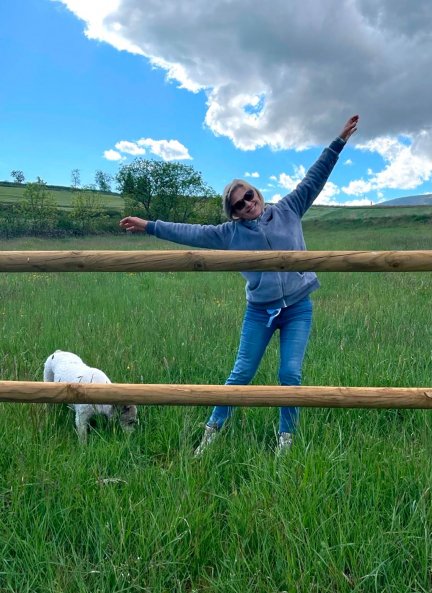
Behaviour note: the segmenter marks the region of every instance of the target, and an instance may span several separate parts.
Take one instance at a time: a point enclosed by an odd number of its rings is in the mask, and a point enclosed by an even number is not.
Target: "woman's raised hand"
[[[357,131],[357,126],[359,119],[359,115],[354,115],[346,122],[342,131],[339,135],[340,138],[346,142],[350,137],[351,135]]]

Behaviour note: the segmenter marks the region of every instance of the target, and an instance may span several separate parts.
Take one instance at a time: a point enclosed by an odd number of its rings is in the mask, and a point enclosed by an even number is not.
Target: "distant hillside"
[[[424,194],[422,195],[418,195],[399,198],[385,201],[376,205],[376,207],[399,206],[412,206],[427,205],[432,206],[432,194]]]
[[[22,198],[26,185],[25,183],[21,184],[4,181],[0,183],[0,204],[13,204],[19,202]],[[69,209],[74,195],[74,189],[70,187],[57,186],[53,185],[47,185],[46,189],[51,192],[59,208],[65,209]],[[103,192],[95,190],[100,196],[103,204],[107,209],[117,210],[121,211],[124,206],[123,199],[120,194],[113,192]]]
[[[424,195],[395,199],[372,206],[355,206],[351,207],[315,205],[310,208],[304,217],[305,227],[335,230],[375,227],[398,227],[415,224],[432,224],[432,194],[424,194]],[[0,182],[0,204],[14,204],[21,200],[26,185],[7,182]],[[69,187],[53,186],[48,185],[47,189],[52,193],[60,209],[69,211],[75,191]],[[101,197],[103,205],[109,210],[116,211],[120,214],[124,208],[124,201],[120,194],[112,192],[97,192]]]
[[[417,206],[411,205],[407,205],[388,207],[378,207],[382,204],[378,206],[368,207],[358,206],[354,207],[328,206],[313,205],[307,212],[303,219],[305,227],[326,228],[330,230],[337,229],[383,227],[399,227],[414,224],[432,224],[432,208],[423,205]]]

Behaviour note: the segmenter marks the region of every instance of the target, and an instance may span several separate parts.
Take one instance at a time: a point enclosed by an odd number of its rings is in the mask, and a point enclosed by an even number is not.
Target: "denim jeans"
[[[267,310],[258,308],[248,302],[243,322],[239,348],[233,369],[225,385],[247,385],[253,379],[270,339],[278,328],[280,333],[280,351],[279,384],[284,385],[300,385],[302,364],[310,332],[312,317],[312,301],[307,297],[281,310],[280,314],[275,316],[268,328],[270,316]],[[300,410],[296,407],[280,407],[280,413],[279,432],[295,432]],[[207,424],[220,429],[224,423],[231,415],[233,406],[215,406]]]

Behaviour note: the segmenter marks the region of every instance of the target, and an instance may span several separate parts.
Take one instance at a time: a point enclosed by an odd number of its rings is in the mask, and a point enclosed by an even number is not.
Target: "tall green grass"
[[[198,407],[140,407],[140,428],[130,436],[124,436],[116,425],[98,421],[85,448],[78,447],[71,412],[64,406],[1,404],[0,409],[0,592],[223,592],[425,592],[431,590],[431,419],[428,411],[303,409],[296,445],[287,457],[276,462],[273,451],[277,418],[276,409],[238,409],[227,430],[200,461],[191,457],[210,409]],[[244,305],[242,277],[234,273],[0,274],[1,374],[2,380],[41,380],[44,359],[56,348],[77,352],[88,363],[101,368],[116,382],[223,384],[234,362]],[[432,284],[429,273],[321,273],[322,288],[314,295],[315,322],[304,368],[304,384],[430,386],[432,382],[430,303]],[[309,230],[307,240],[310,249],[430,249],[429,229],[410,225],[405,228],[353,230]],[[31,239],[4,243],[2,249],[154,249],[174,247],[148,238],[116,237],[45,242]],[[276,340],[270,347],[254,383],[276,384],[278,357]]]

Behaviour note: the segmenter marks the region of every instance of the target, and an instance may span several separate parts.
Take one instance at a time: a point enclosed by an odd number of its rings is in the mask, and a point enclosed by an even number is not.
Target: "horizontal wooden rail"
[[[148,384],[107,384],[55,383],[12,381],[1,381],[0,386],[0,401],[14,403],[117,403],[145,405],[221,405],[273,407],[278,406],[326,407],[337,408],[432,408],[432,387],[415,388],[391,387],[278,386],[190,385]]]
[[[392,272],[432,271],[432,250],[416,251],[234,251],[212,250],[162,250],[160,251],[0,251],[0,272],[99,272],[208,271],[320,271]]]

